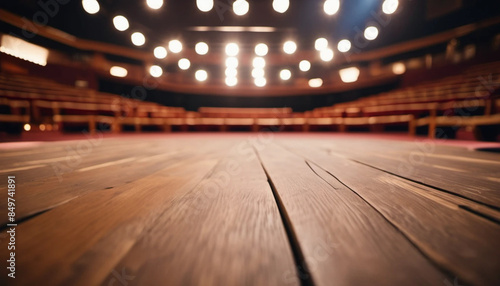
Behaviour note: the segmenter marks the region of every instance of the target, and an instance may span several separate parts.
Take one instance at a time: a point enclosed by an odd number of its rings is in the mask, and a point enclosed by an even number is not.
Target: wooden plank
[[[114,282],[104,280],[114,269],[115,264],[124,256],[139,238],[151,227],[173,199],[187,192],[200,182],[218,162],[217,156],[206,156],[180,161],[167,167],[160,171],[125,185],[112,189],[89,193],[51,211],[38,216],[19,225],[16,230],[20,235],[16,237],[16,246],[22,258],[17,261],[17,276],[15,282],[19,285],[38,285],[42,280],[44,285],[110,285]],[[8,279],[7,275],[1,275],[0,284],[7,285]],[[3,257],[7,257],[7,248],[1,248],[0,253]],[[2,237],[0,243],[5,246],[6,240]],[[121,273],[122,268],[116,271]]]
[[[228,157],[219,163],[210,175],[188,194],[175,200],[165,208],[165,212],[114,268],[118,270],[125,269],[134,277],[132,284],[137,285],[298,285],[293,258],[273,195],[261,166],[254,156],[248,157],[248,150],[235,149]],[[107,279],[114,279],[111,273]]]
[[[320,152],[312,148],[306,149],[285,144],[290,148],[299,153],[318,166],[315,170],[324,179],[329,182],[340,181],[358,194],[393,224],[427,256],[435,263],[465,281],[474,285],[498,285],[500,281],[500,250],[497,245],[500,240],[500,229],[499,225],[474,214],[449,201],[433,195],[431,190],[425,186],[409,183],[405,180],[358,163],[336,156],[329,156],[324,152]],[[308,141],[308,146],[313,145]]]
[[[440,285],[448,278],[427,261],[398,230],[388,223],[381,215],[354,193],[339,182],[329,185],[315,174],[302,158],[272,144],[265,146],[256,146],[262,162],[274,187],[279,201],[285,214],[286,220],[295,235],[296,245],[300,250],[314,285]]]

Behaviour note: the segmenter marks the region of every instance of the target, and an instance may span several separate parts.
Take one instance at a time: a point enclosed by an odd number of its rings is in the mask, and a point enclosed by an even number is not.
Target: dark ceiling
[[[280,14],[272,9],[272,0],[248,0],[250,7],[249,13],[243,16],[236,16],[232,11],[227,9],[234,0],[215,0],[216,7],[209,12],[203,13],[197,9],[195,0],[165,0],[163,7],[158,10],[152,10],[146,4],[146,0],[135,1],[99,0],[101,10],[92,16],[84,11],[80,0],[24,0],[8,1],[2,0],[0,7],[30,19],[43,8],[39,4],[59,1],[67,4],[58,4],[59,10],[49,21],[49,25],[79,37],[131,47],[147,51],[174,38],[179,38],[187,45],[192,47],[197,41],[205,41],[214,49],[221,48],[223,44],[229,41],[238,41],[243,48],[252,47],[259,42],[265,42],[273,49],[280,49],[283,42],[289,39],[297,41],[300,49],[312,49],[315,38],[324,37],[335,42],[343,38],[352,39],[370,22],[377,22],[377,15],[384,15],[378,21],[387,21],[388,25],[382,24],[379,38],[363,49],[368,50],[445,30],[500,14],[500,1],[472,0],[427,0],[437,2],[461,2],[461,8],[439,18],[431,20],[427,19],[427,1],[419,0],[400,0],[400,7],[394,15],[388,16],[380,13],[382,0],[342,0],[340,12],[333,16],[326,16],[322,6],[325,0],[313,0],[291,1],[290,7],[286,13]],[[268,26],[277,28],[276,32],[268,33],[195,32],[190,29],[195,26]],[[130,29],[124,32],[119,32],[113,27],[112,18],[120,14],[126,16],[130,22]],[[143,47],[134,47],[130,40],[130,34],[135,31],[140,31],[146,35],[147,41]]]

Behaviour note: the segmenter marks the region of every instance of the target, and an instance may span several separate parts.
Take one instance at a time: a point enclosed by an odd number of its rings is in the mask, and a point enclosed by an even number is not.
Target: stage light
[[[394,63],[392,67],[392,70],[394,74],[399,75],[404,74],[406,71],[406,67],[404,63],[398,62],[399,63]]]
[[[25,132],[26,131],[30,131],[31,129],[31,125],[29,124],[25,124],[24,127]]]
[[[367,40],[373,40],[377,38],[379,33],[378,29],[377,28],[373,26],[370,26],[366,28],[364,32],[364,35]]]
[[[247,1],[243,0],[238,0],[234,2],[233,3],[233,10],[236,15],[241,16],[247,14],[249,10],[249,4]]]
[[[19,38],[8,35],[2,35],[1,38],[0,52],[16,57],[23,60],[43,66],[47,66],[47,61],[49,54],[49,50],[40,46],[27,42]]]
[[[196,53],[200,55],[205,55],[207,54],[209,50],[209,46],[205,43],[204,42],[200,42],[196,44],[195,49]]]
[[[266,66],[266,62],[264,58],[260,57],[255,57],[253,60],[253,67],[256,68],[264,68]]]
[[[238,55],[239,51],[239,48],[237,44],[235,43],[230,43],[226,45],[225,50],[225,51],[228,56],[234,56]]]
[[[332,49],[327,48],[327,49],[322,50],[320,53],[320,57],[322,61],[328,62],[332,60],[334,56],[334,53]]]
[[[261,77],[260,78],[256,78],[254,81],[255,85],[259,87],[263,87],[265,86],[267,82],[265,78]]]
[[[392,14],[397,10],[399,3],[399,1],[397,0],[385,0],[382,6],[382,9],[385,14]]]
[[[290,5],[290,4],[289,0],[274,0],[272,5],[274,10],[279,13],[285,13],[288,9]]]
[[[254,68],[252,71],[252,77],[255,78],[263,78],[265,76],[265,72],[264,69],[260,68]]]
[[[156,65],[154,65],[150,67],[149,71],[151,76],[155,77],[156,78],[160,77],[163,73],[163,71],[161,67]]]
[[[315,79],[310,79],[309,82],[308,81],[310,87],[315,88],[321,87],[323,84],[323,80],[320,78],[313,78]]]
[[[168,45],[169,50],[174,53],[179,53],[181,52],[183,48],[182,43],[178,40],[171,40]]]
[[[239,63],[237,58],[233,57],[228,57],[226,60],[226,67],[231,68],[237,68]]]
[[[139,32],[136,32],[131,35],[131,37],[132,43],[137,46],[141,46],[144,45],[146,40],[144,35],[143,34]]]
[[[326,49],[328,46],[328,40],[324,38],[318,38],[315,42],[315,49],[319,51]]]
[[[358,79],[360,72],[360,71],[358,68],[354,67],[349,67],[351,68],[341,69],[339,72],[341,79],[343,82],[348,83],[356,82]]]
[[[340,6],[340,1],[338,0],[326,0],[324,4],[324,10],[327,15],[332,15],[336,14],[339,10]]]
[[[85,11],[90,14],[95,14],[100,11],[100,6],[98,2],[95,0],[82,0],[82,5]]]
[[[163,0],[147,0],[147,5],[152,9],[156,9],[154,10],[161,8],[163,5]]]
[[[214,1],[212,0],[197,0],[196,3],[199,10],[203,12],[207,12],[213,9],[214,5]]]
[[[154,49],[154,56],[159,59],[164,59],[167,55],[167,51],[164,47],[160,46],[159,46]]]
[[[264,56],[268,54],[268,46],[266,44],[262,43],[256,45],[255,49],[255,53],[259,56]]]
[[[280,74],[280,78],[285,81],[289,80],[290,79],[292,75],[290,71],[291,70],[286,69],[282,69],[284,70],[281,70]]]
[[[236,68],[232,68],[228,67],[227,69],[226,67],[225,73],[226,77],[236,77],[237,75],[237,70]]]
[[[311,67],[311,63],[310,62],[306,60],[302,60],[299,64],[299,69],[304,72],[305,72],[309,71]]]
[[[183,58],[178,61],[178,65],[181,70],[186,70],[190,68],[191,64],[189,60],[185,58]]]
[[[118,31],[124,31],[128,29],[129,27],[129,21],[124,16],[120,15],[113,17],[113,23],[115,27]]]
[[[207,80],[208,76],[207,72],[204,70],[198,70],[197,72],[196,70],[195,76],[196,80],[202,82]]]
[[[344,53],[349,51],[351,48],[351,42],[345,38],[338,43],[338,49],[339,51]]]
[[[236,86],[238,81],[236,77],[227,77],[225,80],[226,85],[231,87]]]
[[[45,131],[46,129],[46,128],[45,124],[40,124],[39,127],[40,132],[41,131]]]
[[[127,69],[124,68],[119,66],[112,66],[110,69],[110,73],[112,76],[119,77],[126,77],[128,73]]]
[[[283,48],[284,52],[288,54],[293,54],[297,50],[297,46],[295,42],[291,41],[288,41],[284,43]]]

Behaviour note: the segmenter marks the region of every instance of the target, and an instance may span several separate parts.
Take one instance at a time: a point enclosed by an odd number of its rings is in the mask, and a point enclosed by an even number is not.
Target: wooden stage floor
[[[3,229],[0,238],[1,285],[360,285],[500,285],[500,154],[467,150],[463,147],[449,146],[426,140],[390,140],[351,136],[256,133],[252,134],[198,134],[104,138],[93,136],[83,140],[8,144],[0,148],[2,181],[0,189],[0,217]],[[6,182],[9,175],[15,175],[16,251],[16,279],[7,278],[6,261],[9,257],[8,244],[8,190]]]

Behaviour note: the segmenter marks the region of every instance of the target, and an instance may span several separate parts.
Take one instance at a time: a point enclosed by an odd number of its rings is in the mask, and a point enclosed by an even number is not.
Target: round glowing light
[[[230,67],[226,68],[225,73],[226,77],[236,77],[237,75],[237,69],[235,68],[228,68]]]
[[[25,124],[23,128],[24,128],[25,131],[30,131],[31,129],[31,125],[29,124]]]
[[[397,10],[399,3],[399,1],[397,0],[385,0],[382,6],[382,11],[386,14],[392,14]]]
[[[320,57],[322,61],[328,62],[332,60],[334,56],[334,53],[332,49],[325,49],[320,52]]]
[[[207,12],[213,9],[214,5],[214,1],[212,0],[197,0],[196,3],[199,10],[203,12]]]
[[[261,77],[260,78],[256,78],[254,81],[255,85],[259,87],[263,87],[265,86],[267,82],[265,78]]]
[[[284,43],[283,48],[284,52],[288,54],[293,54],[297,50],[297,46],[295,42],[291,41],[288,41]]]
[[[179,53],[181,52],[183,48],[182,43],[178,40],[171,40],[168,45],[169,50],[174,53]]]
[[[197,72],[196,70],[195,76],[196,80],[200,81],[201,82],[206,81],[208,77],[208,73],[204,70],[198,70]]]
[[[345,83],[352,83],[357,81],[360,74],[360,70],[356,67],[349,67],[351,68],[347,68],[339,70],[339,74],[341,78],[341,80]]]
[[[82,5],[85,11],[90,14],[95,14],[100,11],[100,6],[98,2],[95,0],[82,0]]]
[[[323,80],[320,78],[313,78],[315,79],[310,79],[309,82],[309,86],[313,88],[317,88],[322,86],[323,84]]]
[[[368,40],[373,40],[377,38],[379,33],[378,29],[377,28],[373,26],[370,26],[366,28],[364,32],[364,37]]]
[[[264,58],[260,57],[257,57],[253,59],[253,67],[256,68],[264,68],[266,66],[266,62]]]
[[[147,0],[147,5],[152,9],[156,9],[154,10],[161,8],[163,5],[163,0]]]
[[[285,81],[289,80],[290,79],[292,75],[290,71],[291,70],[286,69],[282,69],[284,70],[281,70],[280,74],[280,78]]]
[[[190,68],[191,64],[189,60],[185,58],[183,58],[178,61],[178,65],[181,70],[186,70]]]
[[[161,67],[156,65],[154,65],[150,67],[149,71],[151,76],[158,78],[159,77],[163,74],[163,71]]]
[[[236,86],[238,81],[236,77],[227,77],[225,80],[226,85],[231,87]]]
[[[236,15],[241,16],[247,14],[249,10],[249,3],[245,0],[238,0],[234,2],[233,3],[233,10]]]
[[[225,63],[226,65],[226,67],[231,68],[237,68],[239,63],[237,58],[233,57],[228,57],[230,58],[227,58]]]
[[[318,38],[315,42],[315,49],[319,51],[326,49],[328,46],[328,40],[324,38]]]
[[[263,43],[259,43],[261,44],[256,45],[255,50],[256,55],[260,56],[264,56],[268,54],[268,50],[269,50],[267,45]]]
[[[324,10],[327,15],[332,15],[336,14],[339,10],[340,6],[340,1],[338,0],[326,0],[324,4]]]
[[[141,46],[145,44],[146,40],[144,35],[143,34],[139,32],[136,32],[131,35],[131,37],[132,43],[137,46]]]
[[[46,126],[44,124],[40,124],[39,126],[39,130],[41,131],[45,131],[46,130]]]
[[[339,51],[343,53],[348,52],[351,48],[351,42],[345,38],[338,43],[338,47],[337,47]]]
[[[265,72],[264,69],[256,68],[252,70],[252,77],[257,78],[263,78],[265,76]]]
[[[234,56],[238,55],[239,51],[239,48],[237,44],[235,43],[230,43],[226,45],[225,50],[225,51],[228,56]]]
[[[126,77],[128,73],[127,69],[124,68],[119,66],[112,66],[110,69],[110,73],[112,76],[119,77]]]
[[[399,63],[394,63],[392,67],[392,70],[394,74],[399,75],[404,74],[406,71],[406,67],[404,63],[398,62]]]
[[[272,5],[274,10],[279,13],[285,13],[288,9],[290,5],[290,4],[289,0],[274,0]]]
[[[164,59],[167,55],[167,51],[164,47],[160,46],[159,46],[154,49],[154,56],[159,59]]]
[[[200,55],[205,55],[207,54],[209,50],[209,46],[205,43],[204,42],[200,42],[196,44],[195,49],[196,53]]]
[[[309,71],[311,67],[311,63],[310,62],[306,60],[302,60],[299,64],[299,69],[304,72],[305,72]]]
[[[128,29],[129,27],[129,21],[124,16],[120,15],[113,17],[113,23],[116,29],[120,31],[124,31]]]

